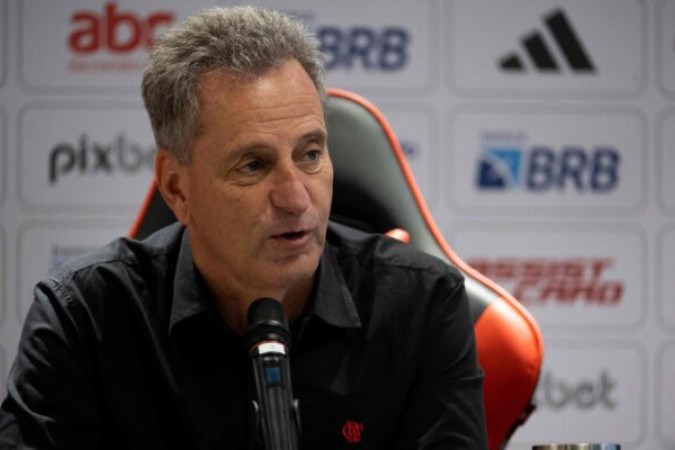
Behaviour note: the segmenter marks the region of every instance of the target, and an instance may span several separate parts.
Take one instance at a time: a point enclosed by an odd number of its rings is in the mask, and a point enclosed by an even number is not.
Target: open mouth
[[[302,238],[308,234],[308,232],[306,231],[296,231],[292,232],[284,233],[276,236],[279,238],[292,241],[301,239]]]

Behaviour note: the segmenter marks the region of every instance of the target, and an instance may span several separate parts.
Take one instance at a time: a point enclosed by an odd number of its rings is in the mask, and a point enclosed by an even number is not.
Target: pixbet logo
[[[510,292],[521,302],[529,305],[554,304],[567,305],[582,303],[603,306],[616,306],[622,301],[625,289],[622,281],[605,279],[605,271],[613,265],[613,260],[608,258],[500,258],[492,260],[483,258],[475,258],[467,261],[474,268],[488,277],[508,287]]]
[[[152,45],[159,28],[168,26],[175,21],[175,14],[170,11],[156,11],[144,17],[131,11],[120,10],[115,2],[109,2],[104,5],[102,14],[94,11],[77,11],[72,14],[71,21],[73,28],[68,38],[68,47],[74,53],[80,55],[88,55],[103,50],[116,54],[128,53],[140,48],[148,50]]]
[[[87,135],[82,134],[77,145],[70,143],[62,143],[55,146],[49,154],[49,184],[56,185],[63,177],[74,174],[84,175],[89,174],[106,174],[110,175],[116,172],[135,173],[144,170],[152,170],[154,153],[154,147],[143,147],[137,144],[131,143],[124,133],[120,133],[111,143],[101,144],[90,140]]]
[[[598,408],[613,412],[617,407],[617,402],[614,397],[614,393],[617,383],[611,376],[607,370],[602,370],[595,378],[583,379],[576,381],[565,380],[549,371],[545,372],[540,384],[537,389],[535,396],[535,402],[538,406],[556,411],[561,411],[571,407],[582,411],[586,411]]]
[[[369,71],[379,71],[390,72],[402,70],[408,64],[409,58],[410,33],[405,29],[401,27],[390,26],[381,28],[363,27],[339,28],[335,26],[322,26],[315,31],[320,44],[320,50],[326,56],[325,66],[326,70],[342,69],[351,70],[355,68],[360,68]]]
[[[480,190],[500,190],[523,189],[534,192],[544,192],[552,190],[561,191],[571,189],[581,192],[607,193],[618,187],[621,156],[617,149],[611,146],[596,146],[589,148],[579,145],[564,145],[558,148],[544,145],[527,146],[524,133],[489,133],[483,136],[483,152],[478,161],[477,185]]]

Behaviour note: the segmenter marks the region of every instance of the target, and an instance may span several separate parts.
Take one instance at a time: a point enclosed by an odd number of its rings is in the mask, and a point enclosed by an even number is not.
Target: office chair
[[[385,233],[398,238],[457,267],[464,274],[476,336],[479,362],[485,373],[484,384],[484,400],[490,450],[504,448],[515,429],[525,421],[534,408],[532,401],[543,361],[543,340],[534,319],[511,295],[463,262],[444,240],[427,208],[394,134],[381,112],[369,101],[349,91],[334,89],[328,91],[329,105],[327,114],[328,144],[334,167],[334,192],[331,219],[366,231]],[[143,207],[130,233],[131,237],[142,238],[176,220],[153,183],[148,193]]]

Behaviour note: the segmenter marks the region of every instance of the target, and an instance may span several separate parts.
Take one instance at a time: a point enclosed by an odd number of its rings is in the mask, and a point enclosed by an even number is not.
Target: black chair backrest
[[[397,139],[386,120],[375,106],[361,97],[347,91],[330,90],[327,116],[328,144],[334,167],[334,190],[331,219],[370,232],[386,233],[394,229],[403,229],[410,235],[409,244],[446,261],[463,272],[475,329],[480,363],[485,372],[484,393],[489,445],[491,450],[496,450],[502,447],[518,425],[524,421],[532,410],[531,400],[537,383],[543,358],[543,342],[536,324],[527,312],[511,295],[464,263],[447,244],[436,226],[408,167]],[[138,217],[129,234],[133,238],[141,239],[176,220],[153,182]]]

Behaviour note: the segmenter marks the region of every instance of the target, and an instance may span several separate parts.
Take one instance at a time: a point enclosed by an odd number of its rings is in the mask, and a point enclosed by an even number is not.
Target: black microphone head
[[[246,346],[250,351],[257,343],[267,340],[273,340],[278,341],[290,348],[291,337],[287,319],[283,307],[279,301],[271,298],[261,298],[256,300],[250,305],[247,315],[247,323],[245,333],[245,342]]]

